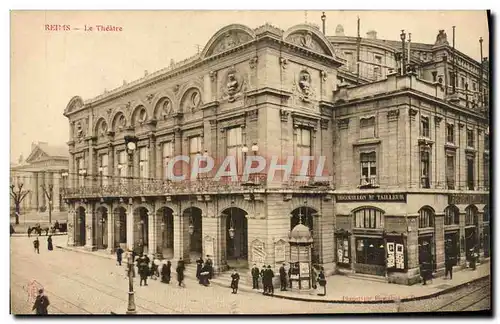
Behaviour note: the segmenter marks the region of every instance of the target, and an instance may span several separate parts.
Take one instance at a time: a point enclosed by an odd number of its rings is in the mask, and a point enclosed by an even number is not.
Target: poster
[[[350,263],[349,252],[350,254],[348,240],[346,240],[348,239],[344,240],[344,246],[343,244],[344,250],[344,254],[343,263]]]
[[[280,262],[284,262],[286,259],[286,254],[285,245],[284,243],[280,241],[281,242],[276,243],[275,248],[275,261],[276,263]]]
[[[212,238],[207,238],[205,239],[204,254],[207,255],[213,256],[215,255],[214,250],[214,242]]]
[[[300,276],[303,277],[309,277],[310,273],[310,270],[309,263],[305,262],[301,262],[300,265]]]
[[[396,251],[395,258],[396,268],[399,269],[404,269],[404,251],[403,244],[396,244]]]
[[[253,263],[260,264],[264,264],[265,262],[266,256],[264,248],[264,243],[259,241],[256,242],[255,241],[252,247],[252,257]]]
[[[387,245],[387,268],[391,268],[395,266],[395,258],[394,247],[394,243],[392,242],[388,242]]]
[[[343,251],[342,247],[338,249],[337,253],[338,261],[339,263],[343,263]]]

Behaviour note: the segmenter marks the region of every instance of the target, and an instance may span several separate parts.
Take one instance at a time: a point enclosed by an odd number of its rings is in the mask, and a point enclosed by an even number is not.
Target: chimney
[[[377,32],[375,30],[371,30],[366,33],[368,34],[366,34],[368,39],[377,39]]]

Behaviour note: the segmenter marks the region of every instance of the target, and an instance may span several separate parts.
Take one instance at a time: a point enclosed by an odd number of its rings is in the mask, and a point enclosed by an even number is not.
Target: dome
[[[291,240],[295,242],[302,243],[312,242],[312,238],[311,233],[308,227],[302,224],[297,224],[292,230],[289,237],[290,239]]]
[[[344,31],[344,27],[340,24],[338,24],[335,30],[335,36],[345,36]]]

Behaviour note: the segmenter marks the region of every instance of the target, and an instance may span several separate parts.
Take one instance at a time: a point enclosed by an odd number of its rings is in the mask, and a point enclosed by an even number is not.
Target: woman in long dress
[[[52,237],[50,234],[48,238],[47,237],[48,246],[48,250],[51,251],[53,250],[53,246]]]
[[[164,263],[161,272],[161,280],[164,284],[165,283],[169,284],[171,276],[171,263],[169,260],[165,265]]]

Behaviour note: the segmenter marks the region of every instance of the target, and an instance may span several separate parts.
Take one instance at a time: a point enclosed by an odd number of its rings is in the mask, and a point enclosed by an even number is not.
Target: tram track
[[[65,268],[52,264],[47,264],[51,271],[58,273],[59,276],[93,290],[96,290],[103,294],[123,302],[123,306],[127,304],[128,298],[121,296],[126,296],[123,289],[120,289],[106,283],[100,281],[90,276],[80,273],[71,273],[69,276],[62,273],[67,272],[69,268]],[[182,314],[184,313],[173,308],[165,306],[159,303],[137,295],[137,292],[134,296],[138,312],[147,313],[158,314],[171,313]],[[37,266],[30,258],[22,256],[16,256],[25,262],[30,263],[35,267]],[[121,278],[126,279],[126,275],[117,275]],[[98,284],[96,285],[89,284],[89,281]],[[149,307],[143,305],[149,303]],[[78,277],[82,278],[82,280],[76,279]],[[22,278],[28,281],[28,278]],[[117,294],[119,291],[119,297]],[[103,288],[108,288],[104,290]]]
[[[479,303],[487,298],[490,298],[491,293],[490,290],[491,288],[489,280],[488,283],[480,286],[471,291],[467,290],[462,293],[443,305],[441,305],[433,310],[435,312],[439,312],[464,311]]]

